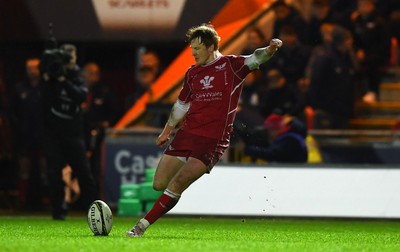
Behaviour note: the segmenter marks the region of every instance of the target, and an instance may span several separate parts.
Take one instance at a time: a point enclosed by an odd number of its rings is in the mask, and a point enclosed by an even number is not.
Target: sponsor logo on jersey
[[[209,77],[211,76],[206,76],[201,80],[200,81],[200,82],[203,86],[202,90],[206,90],[212,88],[214,87],[211,84],[211,83],[214,79],[214,77],[213,76]]]
[[[218,71],[224,70],[225,68],[227,63],[226,62],[220,65],[215,66],[215,67],[217,70]]]
[[[209,92],[205,93],[195,94],[195,96],[194,96],[196,100],[220,100],[223,95],[223,93],[221,92]]]

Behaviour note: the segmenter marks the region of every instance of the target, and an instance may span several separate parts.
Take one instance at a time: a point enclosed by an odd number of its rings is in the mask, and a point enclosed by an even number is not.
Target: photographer
[[[45,147],[50,183],[50,191],[52,207],[52,215],[53,219],[62,220],[66,218],[67,210],[67,205],[64,200],[65,194],[65,185],[62,179],[62,169],[67,164],[72,168],[74,175],[78,178],[81,189],[82,205],[86,209],[89,205],[97,196],[95,184],[85,152],[85,147],[82,134],[83,124],[81,112],[81,103],[86,100],[87,92],[87,88],[80,76],[79,68],[76,63],[77,58],[76,47],[70,44],[65,44],[59,49],[48,49],[44,52],[40,66],[42,75],[43,84],[42,99],[44,111],[45,139]]]

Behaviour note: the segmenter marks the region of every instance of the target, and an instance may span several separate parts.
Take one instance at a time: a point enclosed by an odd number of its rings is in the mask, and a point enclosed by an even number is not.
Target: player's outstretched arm
[[[249,67],[250,70],[253,70],[259,68],[259,66],[269,60],[277,50],[281,47],[283,43],[280,39],[275,38],[271,40],[269,46],[263,48],[259,48],[254,51],[251,55],[247,56],[245,60],[245,64]]]
[[[171,110],[171,112],[168,120],[162,132],[159,136],[156,141],[157,146],[163,146],[169,139],[170,134],[179,122],[183,119],[190,107],[190,103],[183,103],[182,101],[178,100],[174,103],[174,104]]]

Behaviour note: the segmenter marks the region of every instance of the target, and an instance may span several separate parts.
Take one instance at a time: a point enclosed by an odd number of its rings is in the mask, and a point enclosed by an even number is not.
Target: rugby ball
[[[110,232],[112,228],[113,217],[112,214],[111,210],[108,205],[104,202],[100,200],[95,200],[90,206],[88,212],[88,224],[91,230],[94,234],[94,235],[98,235],[107,236]]]

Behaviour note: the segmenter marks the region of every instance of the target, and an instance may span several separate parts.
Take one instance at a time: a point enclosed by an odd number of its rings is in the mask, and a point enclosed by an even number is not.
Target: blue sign
[[[120,184],[133,183],[135,184],[144,181],[145,174],[145,170],[149,168],[156,168],[157,164],[163,153],[163,149],[156,146],[154,137],[151,137],[149,142],[149,136],[146,136],[146,141],[142,141],[144,136],[139,136],[133,137],[130,136],[122,138],[110,138],[105,140],[105,167],[104,192],[105,198],[110,205],[113,205],[117,203],[120,195]]]

